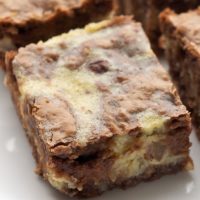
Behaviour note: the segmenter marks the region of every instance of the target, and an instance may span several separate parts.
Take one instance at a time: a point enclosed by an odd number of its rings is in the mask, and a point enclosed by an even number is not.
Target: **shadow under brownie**
[[[166,56],[169,61],[170,67],[170,72],[174,81],[178,88],[181,97],[183,102],[188,108],[192,113],[194,123],[197,129],[197,133],[200,138],[200,101],[199,103],[200,95],[200,7],[199,9],[178,15],[171,10],[166,10],[161,14],[160,19],[162,31],[163,33],[164,43],[163,47],[165,48]]]
[[[192,169],[193,165],[189,155],[191,123],[189,113],[182,104],[176,91],[166,71],[162,68],[153,52],[140,24],[132,21],[130,17],[117,17],[113,19],[95,24],[91,24],[82,29],[78,29],[51,39],[44,43],[32,44],[20,49],[16,52],[6,53],[6,82],[10,90],[19,115],[28,137],[32,145],[37,163],[37,172],[55,188],[71,196],[86,197],[96,196],[107,190],[117,187],[125,188],[141,182],[155,179],[167,174],[175,173],[179,171]]]
[[[1,61],[4,57],[4,52],[7,50],[12,50],[30,43],[38,42],[40,40],[46,40],[53,36],[60,34],[69,30],[72,28],[82,27],[83,26],[90,22],[97,21],[104,19],[110,16],[114,13],[115,9],[115,4],[113,0],[47,0],[0,0],[0,43]]]

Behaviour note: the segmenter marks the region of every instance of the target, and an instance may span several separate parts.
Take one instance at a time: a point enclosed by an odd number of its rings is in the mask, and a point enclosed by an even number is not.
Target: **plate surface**
[[[31,154],[31,149],[27,141],[20,123],[14,109],[9,93],[2,83],[3,81],[3,72],[0,72],[0,156],[1,160],[0,169],[0,200],[64,200],[71,199],[56,191],[34,173],[34,169],[35,165],[34,160]],[[176,175],[166,176],[156,181],[147,183],[143,183],[134,188],[127,189],[126,191],[118,190],[114,190],[106,193],[101,196],[93,199],[96,200],[168,200],[195,200],[200,199],[200,145],[194,133],[192,133],[191,138],[193,145],[191,149],[191,155],[194,160],[195,170],[189,173],[183,172]]]

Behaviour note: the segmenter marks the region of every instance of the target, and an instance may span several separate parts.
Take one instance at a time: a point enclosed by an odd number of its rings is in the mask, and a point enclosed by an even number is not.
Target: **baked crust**
[[[160,65],[157,59],[152,51],[140,24],[133,22],[130,17],[118,17],[96,24],[91,24],[82,29],[75,30],[52,39],[44,43],[33,44],[21,49],[17,52],[8,53],[6,57],[6,81],[12,95],[20,117],[33,147],[38,165],[37,172],[50,182],[55,188],[72,196],[94,196],[114,187],[121,187],[137,183],[167,174],[174,173],[181,170],[192,168],[192,163],[189,157],[189,135],[191,130],[190,115],[182,104],[174,87],[168,75]]]
[[[166,55],[169,61],[170,65],[170,72],[174,81],[177,86],[179,90],[180,95],[184,103],[192,113],[194,123],[197,129],[197,133],[200,138],[200,131],[199,102],[199,77],[200,55],[200,45],[199,41],[200,37],[200,27],[199,23],[200,17],[200,7],[199,9],[185,13],[179,15],[172,11],[168,9],[163,12],[160,17],[160,21],[163,34],[163,43],[162,45],[165,49]]]

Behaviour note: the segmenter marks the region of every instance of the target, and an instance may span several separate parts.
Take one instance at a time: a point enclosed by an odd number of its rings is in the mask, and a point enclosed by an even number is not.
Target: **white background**
[[[67,200],[69,198],[61,194],[53,189],[45,182],[34,173],[35,164],[31,153],[31,149],[27,141],[23,130],[14,109],[9,93],[2,83],[3,81],[3,72],[0,72],[0,200]],[[167,200],[200,200],[200,145],[194,133],[192,133],[191,138],[193,145],[191,151],[191,155],[194,160],[195,170],[189,173],[183,172],[176,175],[166,176],[156,181],[147,183],[143,183],[134,188],[131,188],[125,191],[119,190],[115,190],[108,192],[97,198],[93,198],[96,200]]]

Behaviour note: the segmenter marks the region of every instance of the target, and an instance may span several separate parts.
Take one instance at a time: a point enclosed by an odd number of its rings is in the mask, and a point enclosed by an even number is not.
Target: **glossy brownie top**
[[[175,37],[179,38],[182,42],[186,43],[195,50],[200,53],[200,8],[195,10],[180,14],[177,14],[173,12],[174,11],[168,9],[164,11],[161,15],[161,24],[163,20],[163,22],[167,22],[167,23],[174,31]]]
[[[13,23],[20,24],[30,20],[37,21],[37,20],[42,21],[48,20],[48,19],[53,17],[58,14],[64,13],[68,13],[70,15],[68,16],[73,16],[76,9],[83,8],[84,10],[84,6],[88,4],[93,4],[96,2],[93,0],[0,0],[0,22],[4,22],[4,23],[8,22]]]
[[[149,42],[144,33],[139,23],[135,23],[128,17],[116,17],[114,19],[95,24],[91,24],[82,29],[78,29],[51,39],[44,43],[32,44],[24,48],[20,48],[18,53],[12,62],[13,72],[17,82],[20,95],[20,100],[25,110],[32,119],[31,122],[34,126],[48,149],[55,155],[71,154],[75,154],[81,149],[90,144],[98,143],[102,139],[110,138],[114,135],[134,134],[141,131],[151,135],[156,128],[161,126],[168,121],[181,116],[188,116],[188,113],[178,97],[177,93],[166,72],[160,65],[150,47]]]

